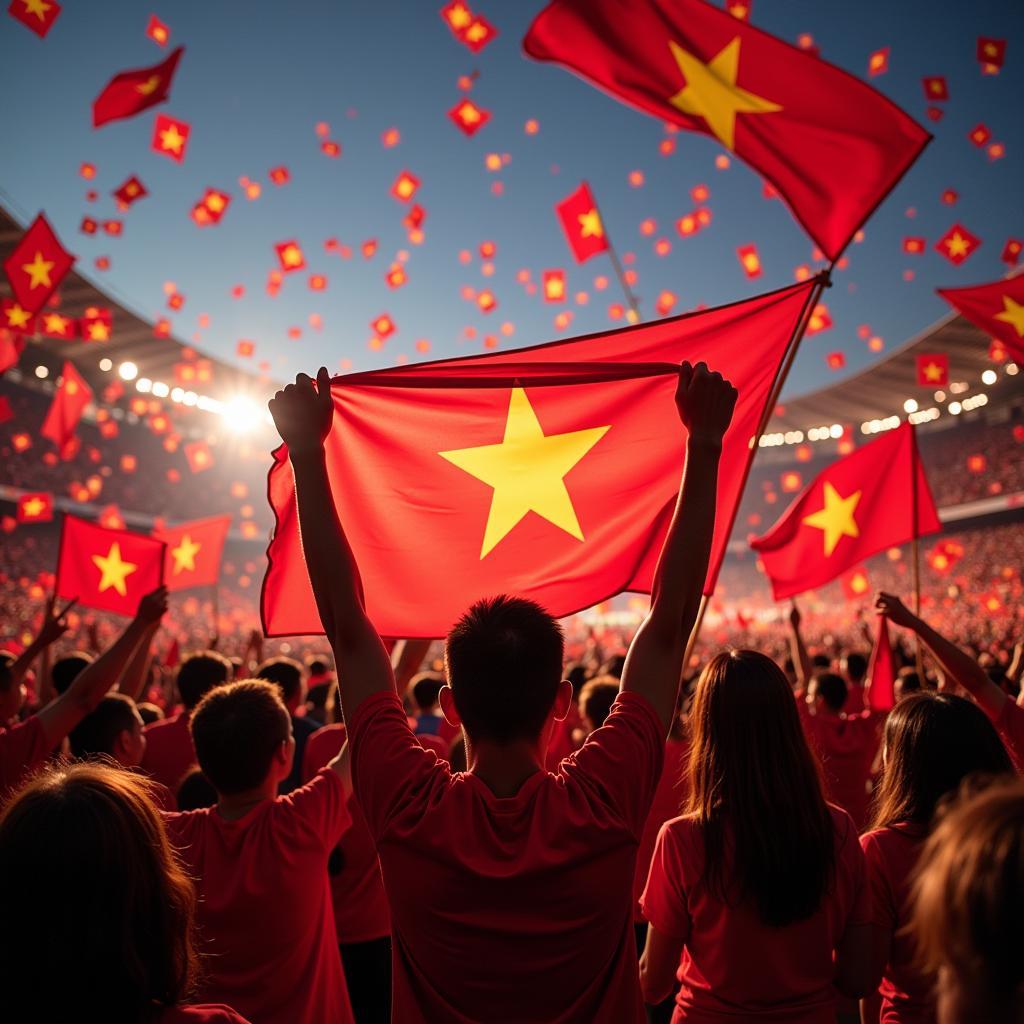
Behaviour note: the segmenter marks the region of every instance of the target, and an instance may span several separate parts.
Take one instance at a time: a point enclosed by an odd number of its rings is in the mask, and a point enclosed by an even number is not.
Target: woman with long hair
[[[743,650],[719,654],[707,665],[698,682],[690,712],[689,793],[683,815],[666,823],[660,832],[642,904],[650,926],[641,965],[641,981],[647,1003],[663,1000],[679,979],[674,1022],[786,1020],[788,1024],[835,1024],[836,992],[858,999],[868,989],[870,916],[864,859],[849,814],[825,802],[819,766],[805,739],[788,681],[775,662],[758,652]]]
[[[0,876],[3,880],[4,927],[0,928],[0,983],[5,1021],[102,1021],[106,1024],[246,1024],[244,1019],[225,1006],[185,1006],[200,968],[192,931],[196,898],[194,887],[173,853],[147,778],[98,762],[49,767],[15,794],[0,814]]]
[[[916,947],[906,928],[912,909],[910,894],[912,879],[923,846],[931,830],[937,806],[972,775],[1010,775],[1013,770],[1011,760],[996,731],[982,710],[969,700],[943,693],[918,692],[907,695],[891,710],[885,725],[882,774],[874,805],[871,829],[860,839],[868,863],[868,876],[872,893],[872,988],[880,982],[882,1024],[933,1024],[936,1018],[935,979],[922,973],[916,963]]]

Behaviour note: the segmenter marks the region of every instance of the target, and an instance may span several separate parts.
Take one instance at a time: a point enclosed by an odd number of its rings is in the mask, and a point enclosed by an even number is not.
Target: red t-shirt
[[[659,831],[665,822],[680,815],[689,790],[688,783],[684,775],[690,747],[688,740],[669,738],[666,742],[663,768],[651,807],[645,823],[639,847],[634,877],[635,921],[644,921],[640,906],[640,901],[646,882]]]
[[[353,1020],[336,940],[327,869],[327,857],[350,822],[343,783],[333,771],[322,771],[307,785],[273,800],[265,800],[235,822],[223,819],[215,808],[164,814],[169,833],[188,870],[196,878],[199,898],[197,917],[202,952],[208,954],[200,997],[228,1004],[260,1024],[348,1024]]]
[[[994,724],[1008,751],[1019,771],[1024,771],[1024,709],[1017,705],[1012,698],[1007,698],[1000,713],[994,720]]]
[[[811,714],[804,700],[798,694],[798,708],[808,740],[817,753],[822,765],[828,799],[837,804],[850,814],[859,831],[866,826],[870,799],[868,788],[872,765],[879,745],[879,721],[885,717],[885,713],[869,712],[843,717],[830,714]]]
[[[338,844],[342,859],[342,869],[339,874],[329,876],[333,903],[337,939],[338,943],[358,943],[390,935],[390,914],[376,849],[359,804],[353,794],[347,803],[352,822]],[[345,726],[339,723],[322,727],[307,740],[303,761],[303,780],[308,780],[340,751],[345,739]]]
[[[892,826],[865,833],[860,840],[866,858],[868,879],[872,897],[872,925],[890,933],[892,942],[889,960],[879,990],[882,997],[881,1024],[932,1024],[936,1021],[935,980],[919,973],[914,966],[915,942],[904,930],[909,918],[911,879],[927,834],[926,827],[913,823],[898,823]]]
[[[644,915],[661,934],[685,941],[678,977],[680,984],[674,1021],[701,1024],[726,1021],[784,1021],[788,1024],[835,1024],[837,994],[832,984],[835,972],[832,954],[849,925],[870,923],[870,897],[864,858],[852,820],[844,810],[830,805],[835,826],[836,876],[819,909],[807,919],[778,929],[762,923],[754,907],[745,902],[722,903],[704,884],[704,850],[701,826],[693,820],[679,817],[665,824],[660,832],[642,902]]]
[[[189,726],[190,712],[183,711],[173,717],[151,723],[143,729],[147,743],[141,766],[144,771],[170,790],[171,794],[176,794],[178,786],[183,777],[196,763],[196,756]]]
[[[0,727],[0,801],[5,800],[11,790],[15,788],[30,771],[45,761],[50,752],[45,741],[44,729],[37,716],[33,716],[9,728]]]
[[[661,769],[664,743],[663,727],[650,703],[635,693],[620,694],[605,725],[553,773],[536,771],[513,797],[499,798],[473,773],[451,773],[450,765],[417,744],[395,692],[367,698],[350,724],[355,792],[375,838],[392,911],[394,1020],[454,1024],[538,1021],[631,1024],[645,1020],[638,980],[633,924],[632,883],[637,845]]]
[[[847,696],[842,709],[844,713],[849,715],[858,714],[866,709],[864,698],[864,685],[853,683],[847,683]]]
[[[160,1024],[251,1024],[246,1019],[227,1006],[219,1004],[198,1004],[196,1005],[186,1005],[166,1009],[160,1018]]]

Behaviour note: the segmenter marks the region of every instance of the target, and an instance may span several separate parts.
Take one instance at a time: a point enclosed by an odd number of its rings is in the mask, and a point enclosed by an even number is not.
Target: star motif
[[[26,15],[33,14],[42,21],[46,20],[47,13],[51,9],[52,5],[44,0],[23,0]]]
[[[825,482],[824,487],[824,507],[817,512],[804,518],[802,523],[824,531],[824,555],[830,557],[843,535],[855,538],[859,536],[859,527],[853,515],[863,492],[859,490],[845,498],[841,497],[831,483]]]
[[[453,29],[458,30],[464,29],[471,21],[471,15],[468,9],[460,3],[449,10],[448,15],[449,22]]]
[[[293,267],[300,266],[304,260],[301,252],[296,246],[292,245],[285,248],[281,254],[283,263],[288,267]]]
[[[580,234],[581,238],[593,237],[600,238],[604,237],[603,227],[599,213],[596,209],[592,209],[587,212],[578,215],[578,220],[580,227]]]
[[[33,497],[23,502],[22,507],[23,514],[29,518],[34,518],[39,516],[45,508],[45,504],[39,497]]]
[[[101,576],[98,586],[98,592],[102,593],[108,589],[112,588],[122,597],[127,596],[126,578],[137,570],[138,565],[122,560],[119,542],[113,542],[107,556],[95,555],[91,556],[93,564],[100,570]]]
[[[202,543],[192,541],[189,535],[184,534],[178,547],[170,549],[174,560],[173,575],[177,575],[183,571],[196,571],[195,557],[201,549]]]
[[[44,319],[45,331],[51,334],[62,334],[66,333],[68,319],[59,314],[45,314]]]
[[[955,231],[949,238],[945,240],[945,244],[949,252],[950,256],[965,256],[969,253],[970,247],[969,241],[958,231]]]
[[[87,327],[90,340],[101,341],[106,341],[109,337],[109,329],[105,323],[97,320],[89,323]]]
[[[44,260],[42,252],[37,250],[33,261],[22,265],[22,269],[29,277],[29,287],[33,289],[37,287],[53,287],[49,272],[55,267],[55,261]]]
[[[18,304],[16,303],[10,306],[4,311],[7,317],[9,327],[15,328],[24,327],[28,325],[31,319],[31,314]]]
[[[161,148],[177,154],[181,152],[186,139],[181,135],[176,126],[172,124],[167,128],[159,132],[160,136]]]
[[[611,427],[605,426],[546,436],[523,388],[513,388],[502,443],[437,453],[442,457],[494,489],[480,554],[481,560],[531,511],[579,540],[584,537],[564,478]]]
[[[702,117],[712,134],[730,150],[734,149],[735,121],[738,114],[761,114],[781,111],[781,106],[739,87],[736,83],[739,64],[740,38],[736,37],[706,64],[673,41],[669,40],[669,47],[686,82],[686,87],[668,99],[670,103],[685,114]]]
[[[942,380],[944,374],[941,366],[934,362],[929,362],[923,369],[924,377],[930,382],[936,382]]]
[[[1024,304],[1019,303],[1010,297],[1006,295],[1002,296],[1004,306],[1004,310],[994,316],[996,320],[1010,324],[1014,329],[1019,337],[1024,337]]]
[[[146,81],[139,83],[136,87],[137,92],[144,96],[148,96],[154,93],[159,87],[161,83],[161,77],[158,75],[152,75]]]

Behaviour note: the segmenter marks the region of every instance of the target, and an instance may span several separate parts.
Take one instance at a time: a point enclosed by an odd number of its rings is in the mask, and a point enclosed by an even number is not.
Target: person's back
[[[275,796],[277,786],[291,771],[294,749],[289,716],[273,684],[251,680],[216,688],[199,704],[191,720],[200,767],[218,792],[218,804],[210,808],[166,815],[168,830],[197,883],[200,897],[197,919],[208,966],[200,989],[203,998],[227,1002],[262,1024],[331,1024],[352,1021],[337,945],[327,874],[327,858],[349,822],[347,795],[338,771],[327,766],[305,786],[285,796]]]

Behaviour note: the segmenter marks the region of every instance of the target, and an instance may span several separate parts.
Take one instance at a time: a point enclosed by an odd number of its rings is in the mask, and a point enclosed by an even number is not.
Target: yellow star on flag
[[[45,507],[45,503],[38,497],[34,497],[22,503],[22,509],[25,516],[32,518],[38,517]]]
[[[181,151],[185,141],[184,137],[180,134],[175,126],[173,125],[160,132],[161,147],[166,150],[176,153]]]
[[[943,376],[943,369],[937,364],[933,362],[929,362],[924,368],[923,372],[926,379],[931,382],[935,382],[941,380]]]
[[[49,333],[54,334],[62,334],[66,332],[68,319],[59,314],[46,314],[44,317],[45,330]]]
[[[686,87],[668,99],[682,113],[703,118],[711,132],[730,150],[734,149],[735,122],[737,114],[764,114],[783,110],[781,106],[736,85],[740,54],[740,38],[736,37],[706,64],[673,41],[669,40],[669,47],[686,82]]]
[[[145,96],[150,95],[155,92],[161,83],[161,77],[158,75],[152,75],[145,81],[136,86],[136,91]]]
[[[546,436],[523,388],[513,388],[502,443],[437,453],[443,458],[494,489],[480,555],[481,560],[531,511],[581,541],[584,537],[564,479],[569,472],[609,430],[610,425]]]
[[[113,542],[107,556],[93,555],[92,560],[101,573],[101,577],[98,587],[99,594],[110,588],[114,588],[121,597],[127,596],[126,578],[137,570],[138,565],[122,560],[119,542]]]
[[[587,212],[578,215],[578,220],[580,227],[580,232],[581,238],[591,237],[600,238],[604,235],[602,222],[599,214],[596,209],[592,209]]]
[[[89,340],[102,341],[108,340],[109,336],[109,330],[106,324],[101,321],[94,321],[88,324]]]
[[[830,557],[843,535],[855,538],[859,536],[859,527],[853,515],[862,494],[860,490],[845,498],[841,497],[831,483],[825,482],[824,487],[824,505],[821,510],[803,519],[804,524],[823,530],[824,552],[826,557]]]
[[[994,316],[994,319],[1010,324],[1015,330],[1018,336],[1024,337],[1024,304],[1019,303],[1007,295],[1002,296],[1004,306],[1004,310]]]
[[[448,15],[449,22],[453,29],[460,30],[469,25],[472,19],[469,11],[465,6],[458,4],[449,10]]]
[[[956,230],[945,242],[951,256],[956,256],[967,255],[970,247],[968,240]]]
[[[52,287],[50,273],[56,262],[44,260],[42,251],[36,251],[34,261],[22,265],[22,270],[30,277],[29,288],[44,287]]]
[[[18,304],[16,302],[5,310],[9,327],[16,328],[27,326],[31,318],[31,314]]]
[[[26,14],[33,14],[42,21],[45,21],[47,12],[50,10],[52,5],[44,0],[21,0],[24,4]]]
[[[195,557],[201,549],[202,543],[192,541],[189,535],[185,534],[182,538],[179,546],[171,549],[171,553],[174,559],[173,575],[177,575],[183,571],[196,571]]]

